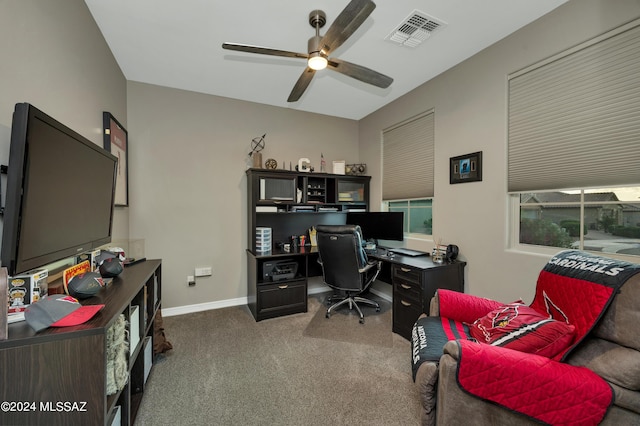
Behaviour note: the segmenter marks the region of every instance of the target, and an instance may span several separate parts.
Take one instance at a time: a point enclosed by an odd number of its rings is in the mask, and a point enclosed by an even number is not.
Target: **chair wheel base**
[[[325,316],[326,318],[330,318],[330,314],[328,313],[326,313]]]
[[[364,318],[360,318],[359,322],[361,323],[359,324],[364,324],[365,322]]]

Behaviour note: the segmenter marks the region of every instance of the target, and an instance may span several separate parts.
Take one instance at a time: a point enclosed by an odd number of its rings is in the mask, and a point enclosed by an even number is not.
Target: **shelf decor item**
[[[296,169],[297,171],[302,172],[306,172],[313,171],[309,158],[300,158],[298,161],[298,165]]]
[[[253,138],[251,145],[251,151],[248,156],[253,159],[252,164],[252,168],[262,168],[262,155],[261,151],[264,149],[265,145],[264,139],[266,135],[266,133],[261,136]]]
[[[118,166],[116,179],[115,198],[115,206],[128,206],[128,132],[110,113],[105,111],[103,114],[103,126],[104,130],[103,141],[103,148],[118,158]]]
[[[477,181],[482,181],[482,151],[469,154],[453,157],[450,158],[450,184],[463,183]]]
[[[346,168],[345,171],[347,175],[361,175],[365,173],[366,169],[366,164],[362,163],[358,163],[360,164],[346,164]]]
[[[278,164],[276,160],[272,158],[270,158],[266,160],[265,164],[265,168],[268,169],[272,170],[276,169]]]

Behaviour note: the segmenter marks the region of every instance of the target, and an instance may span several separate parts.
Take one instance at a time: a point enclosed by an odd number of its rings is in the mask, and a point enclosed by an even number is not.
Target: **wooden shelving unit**
[[[20,401],[33,403],[34,410],[18,412],[0,412],[0,424],[59,425],[111,425],[118,407],[120,411],[121,425],[132,425],[144,392],[145,370],[151,367],[145,357],[145,343],[153,344],[154,321],[161,306],[161,260],[148,260],[128,267],[106,288],[102,289],[95,297],[83,300],[82,304],[105,304],[104,308],[90,321],[75,327],[51,328],[35,333],[26,322],[10,324],[8,339],[0,342],[0,370],[3,376],[0,393],[3,401]],[[120,315],[124,314],[129,324],[135,324],[131,317],[134,306],[139,306],[138,329],[128,330],[130,336],[136,332],[140,338],[128,357],[128,382],[123,388],[111,396],[106,394],[107,342],[106,333]],[[47,410],[43,409],[59,402],[77,403],[84,410]]]

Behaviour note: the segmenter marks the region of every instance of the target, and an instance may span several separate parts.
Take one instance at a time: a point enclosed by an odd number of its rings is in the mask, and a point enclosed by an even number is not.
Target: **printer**
[[[263,281],[277,281],[291,279],[295,278],[298,268],[298,263],[291,259],[282,259],[284,260],[270,261],[265,261],[263,264]]]

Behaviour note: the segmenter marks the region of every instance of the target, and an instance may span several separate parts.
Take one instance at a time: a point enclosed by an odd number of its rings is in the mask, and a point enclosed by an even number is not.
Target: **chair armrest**
[[[445,289],[438,289],[435,296],[435,300],[432,304],[430,314],[432,316],[439,316],[466,323],[471,323],[495,309],[503,305],[502,303],[489,299]]]
[[[379,271],[381,268],[382,262],[380,261],[374,260],[370,260],[364,267],[359,269],[359,273],[363,273],[368,271],[374,267],[377,267]]]
[[[466,340],[448,341],[443,348],[444,356],[449,356],[457,361],[457,383],[468,393],[551,424],[565,423],[567,416],[593,424],[600,422],[613,400],[613,394],[610,386],[604,379],[586,367],[574,366],[544,357],[497,346],[488,345]]]

